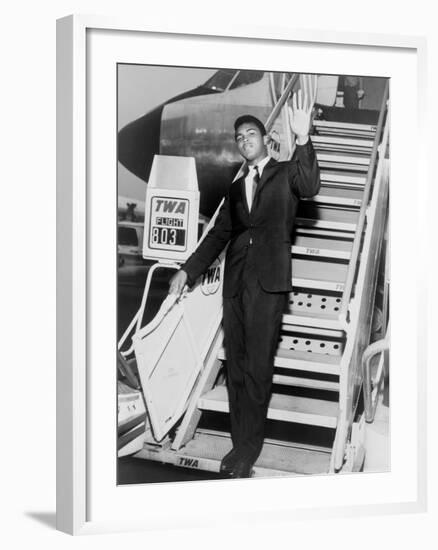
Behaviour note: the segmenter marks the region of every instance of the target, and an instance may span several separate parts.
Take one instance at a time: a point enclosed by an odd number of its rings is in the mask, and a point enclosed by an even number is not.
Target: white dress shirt
[[[249,170],[248,174],[245,179],[245,189],[247,202],[249,210],[251,212],[252,202],[252,195],[253,181],[255,174],[255,168],[257,165],[258,172],[261,179],[263,170],[266,165],[270,160],[270,156],[266,156],[265,158],[256,165],[248,165]]]

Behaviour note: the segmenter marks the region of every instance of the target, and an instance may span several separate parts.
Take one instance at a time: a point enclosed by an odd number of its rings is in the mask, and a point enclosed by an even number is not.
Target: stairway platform
[[[296,445],[291,443],[271,440],[265,440],[262,451],[254,467],[253,477],[295,476],[329,473],[330,461],[330,449]],[[219,473],[221,460],[231,449],[232,445],[230,436],[225,432],[198,429],[193,438],[182,448],[176,451],[145,445],[142,450],[135,455],[136,457],[171,464],[176,466]]]
[[[339,407],[337,402],[278,394],[273,393],[269,405],[267,419],[331,428],[336,428]],[[198,407],[202,410],[208,410],[227,413],[229,411],[228,394],[225,386],[218,386],[203,395],[198,402]]]

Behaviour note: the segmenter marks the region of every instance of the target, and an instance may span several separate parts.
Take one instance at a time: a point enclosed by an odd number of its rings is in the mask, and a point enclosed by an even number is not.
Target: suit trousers
[[[283,313],[287,304],[288,292],[272,293],[264,291],[260,284],[255,270],[254,249],[249,244],[242,272],[240,289],[235,296],[223,299],[223,321],[227,359],[227,381],[230,411],[231,433],[233,445],[240,455],[255,462],[262,448],[268,407],[271,394],[274,358],[277,347]]]

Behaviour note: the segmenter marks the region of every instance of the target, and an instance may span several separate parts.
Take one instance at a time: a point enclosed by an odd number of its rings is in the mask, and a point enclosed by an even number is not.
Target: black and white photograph
[[[421,0],[405,10],[395,0],[293,2],[241,2],[73,0],[5,3],[2,32],[3,258],[2,331],[4,350],[1,546],[6,549],[119,549],[129,547],[165,550],[346,550],[431,548],[438,521],[438,446],[435,351],[438,303],[435,212],[438,199],[435,171],[438,80],[438,44],[434,3]]]
[[[247,70],[240,68],[205,68],[117,63],[117,251],[113,251],[117,267],[117,485],[208,480],[387,472],[391,471],[389,315],[390,263],[389,244],[390,132],[390,79],[376,76],[293,72]]]

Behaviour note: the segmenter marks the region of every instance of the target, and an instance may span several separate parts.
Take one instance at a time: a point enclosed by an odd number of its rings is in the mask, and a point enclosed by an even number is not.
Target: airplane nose
[[[160,153],[160,135],[162,111],[164,106],[162,104],[153,110],[123,127],[118,134],[118,159],[124,167],[144,181],[148,181],[154,155]]]

